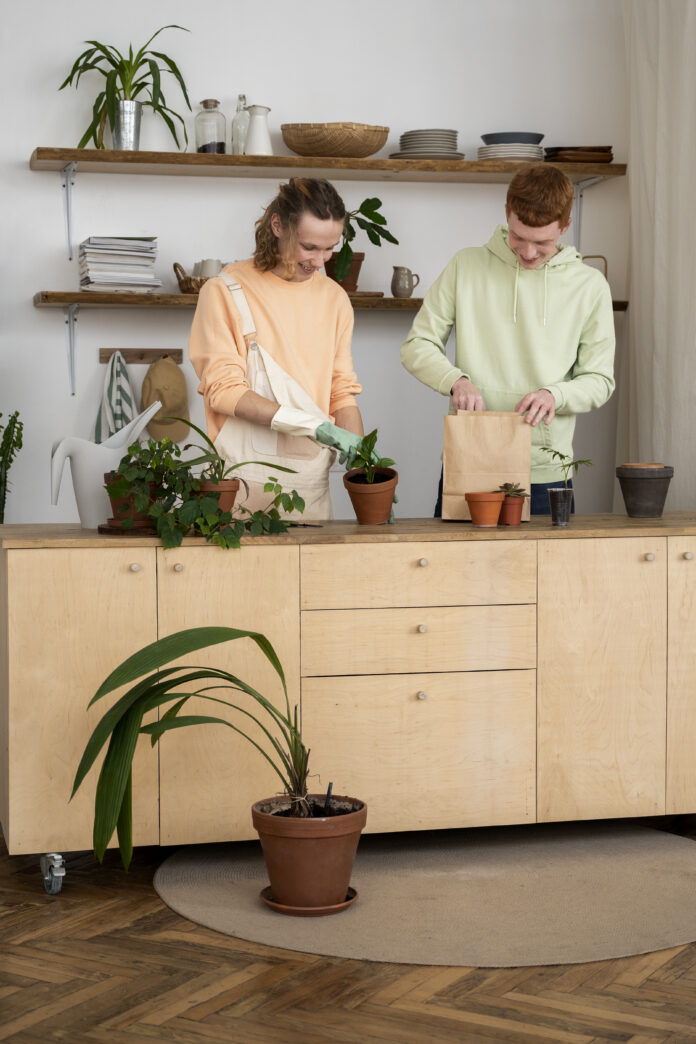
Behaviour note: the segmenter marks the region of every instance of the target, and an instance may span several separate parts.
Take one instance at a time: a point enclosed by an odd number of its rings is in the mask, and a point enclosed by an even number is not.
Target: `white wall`
[[[77,521],[71,482],[65,480],[58,507],[51,507],[48,475],[51,444],[66,433],[91,437],[105,372],[98,362],[98,347],[185,347],[192,313],[81,310],[77,334],[77,395],[69,395],[63,311],[33,308],[32,297],[39,289],[78,289],[77,260],[67,261],[59,174],[29,171],[29,157],[36,146],[76,146],[102,78],[85,76],[78,89],[56,90],[89,37],[120,46],[141,45],[154,30],[170,22],[188,27],[190,34],[168,29],[155,43],[179,63],[193,102],[214,95],[229,114],[239,91],[268,106],[276,153],[286,153],[278,128],[284,122],[351,120],[391,126],[383,156],[396,149],[403,130],[431,126],[457,128],[460,149],[474,159],[482,132],[513,129],[544,131],[546,144],[613,144],[616,161],[625,161],[627,151],[625,70],[620,0],[436,0],[353,0],[350,6],[330,0],[305,10],[278,0],[145,3],[125,0],[111,6],[72,0],[68,6],[37,0],[32,4],[5,6],[0,74],[4,104],[2,224],[5,244],[0,364],[0,412],[19,409],[25,424],[25,446],[12,469],[6,522]],[[75,191],[74,244],[91,234],[158,235],[160,246],[157,270],[168,292],[178,290],[171,264],[178,259],[188,271],[198,257],[242,258],[252,252],[254,221],[276,188],[272,180],[79,175]],[[431,515],[439,469],[442,421],[448,403],[401,369],[398,349],[410,326],[411,314],[356,312],[355,366],[365,389],[360,402],[367,428],[379,426],[381,450],[397,459],[400,475],[398,514],[403,517]],[[378,195],[399,245],[368,249],[360,287],[388,292],[393,264],[407,265],[420,274],[424,290],[458,248],[483,243],[504,215],[505,186],[336,182],[350,209],[367,195]],[[614,179],[586,190],[582,252],[606,254],[614,298],[626,297],[627,179]],[[579,422],[575,451],[596,461],[578,480],[580,511],[610,510],[614,479],[614,411],[612,404]],[[140,147],[167,150],[174,146],[164,125],[146,113]],[[204,422],[192,368],[185,362],[194,422]],[[353,517],[337,474],[334,484],[337,517]],[[187,113],[176,85],[165,90],[171,108]],[[139,388],[146,367],[132,367],[131,380]],[[191,139],[194,113],[186,114]]]

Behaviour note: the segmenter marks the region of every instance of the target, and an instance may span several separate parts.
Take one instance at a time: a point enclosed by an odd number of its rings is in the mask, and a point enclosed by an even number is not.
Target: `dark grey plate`
[[[480,135],[486,145],[517,143],[532,144],[538,144],[544,139],[544,134],[529,132],[501,132]]]

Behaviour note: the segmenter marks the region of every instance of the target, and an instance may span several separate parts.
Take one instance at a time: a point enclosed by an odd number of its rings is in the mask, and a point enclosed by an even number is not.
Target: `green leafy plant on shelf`
[[[98,94],[93,104],[92,119],[77,146],[82,149],[91,139],[98,150],[104,148],[103,135],[107,117],[113,133],[116,117],[116,102],[122,100],[135,100],[150,108],[164,120],[179,148],[181,148],[174,119],[180,122],[185,144],[189,142],[184,119],[167,105],[162,88],[162,74],[172,74],[180,87],[189,110],[191,106],[183,78],[174,60],[161,52],[148,49],[153,40],[166,29],[173,28],[188,32],[184,27],[172,24],[159,28],[136,53],[130,43],[127,56],[113,46],[94,40],[84,41],[90,45],[76,60],[69,74],[61,85],[59,91],[72,84],[77,88],[81,77],[90,70],[100,73],[105,79],[104,89]]]
[[[335,279],[340,282],[346,277],[350,269],[353,256],[353,249],[351,245],[355,238],[357,233],[355,226],[364,231],[373,245],[381,246],[383,240],[398,245],[398,241],[386,227],[387,222],[380,210],[383,201],[375,197],[364,199],[357,209],[346,213],[342,236],[343,242],[340,250],[335,257],[334,268]]]
[[[352,460],[351,467],[364,471],[366,482],[371,483],[375,482],[375,469],[392,467],[395,463],[393,459],[386,457],[379,457],[376,452],[376,446],[378,430],[376,429],[368,434],[363,436]]]
[[[548,447],[541,447],[544,451],[550,454],[552,458],[558,462],[563,472],[564,478],[564,486],[568,489],[568,480],[570,473],[576,474],[581,466],[592,466],[592,461],[589,459],[574,459],[570,456]]]
[[[150,735],[153,748],[166,731],[202,724],[223,724],[250,742],[272,767],[290,801],[292,815],[303,818],[310,814],[307,792],[308,762],[309,752],[302,740],[297,707],[291,708],[283,670],[271,642],[259,632],[226,627],[197,627],[177,632],[140,649],[108,674],[89,703],[90,707],[105,696],[126,685],[132,686],[103,716],[88,741],[76,773],[71,797],[76,793],[108,741],[108,747],[100,770],[95,796],[93,838],[95,854],[101,862],[115,830],[123,863],[127,869],[132,857],[132,763],[139,734]],[[280,679],[283,696],[282,709],[237,676],[220,668],[193,666],[166,667],[170,662],[217,644],[246,637],[254,642]],[[181,714],[192,696],[209,702],[212,712],[219,705],[235,712],[234,721],[211,714]],[[213,695],[222,689],[248,695],[247,705]],[[157,721],[143,725],[143,717],[171,704]]]
[[[19,417],[19,411],[14,411],[7,419],[6,425],[0,424],[0,431],[2,435],[0,439],[0,524],[4,523],[4,515],[7,495],[9,486],[8,473],[16,455],[22,447],[23,424]]]

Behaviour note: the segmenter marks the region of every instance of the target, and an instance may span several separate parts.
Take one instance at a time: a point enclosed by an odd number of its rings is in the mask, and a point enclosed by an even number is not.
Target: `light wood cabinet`
[[[696,536],[686,537],[670,537],[667,541],[668,598],[667,715],[667,759],[666,810],[668,814],[693,813],[696,808]]]
[[[637,537],[614,539],[546,541],[539,542],[538,691],[538,820],[545,821],[665,814],[666,641],[667,637],[667,543],[664,538]]]
[[[299,549],[295,547],[270,547],[252,546],[229,552],[202,546],[166,551],[158,549],[158,608],[160,637],[191,626],[220,625],[263,632],[273,644],[286,675],[291,706],[299,705]],[[253,802],[279,792],[281,781],[254,747],[230,728],[218,724],[206,724],[166,735],[160,743],[160,843],[164,845],[255,838],[249,810]],[[280,679],[253,641],[242,638],[192,655],[185,662],[219,667],[229,671],[282,706],[284,698]],[[198,698],[187,703],[187,713],[213,714],[232,721],[265,745],[260,728],[227,708]],[[211,694],[259,714],[256,703],[244,693],[226,689]]]
[[[88,704],[103,679],[119,662],[156,638],[156,584],[154,548],[70,549],[9,550],[4,557],[2,602],[3,606],[2,710],[3,754],[0,814],[6,842],[11,855],[56,849],[91,849],[94,795],[101,756],[73,800],[69,800],[78,763],[92,730],[110,705],[122,692],[104,698],[88,711]],[[151,752],[149,739],[141,737],[134,763],[134,844],[158,844],[157,756]]]

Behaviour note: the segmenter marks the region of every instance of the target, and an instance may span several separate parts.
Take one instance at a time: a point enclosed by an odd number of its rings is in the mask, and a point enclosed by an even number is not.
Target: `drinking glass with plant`
[[[569,523],[574,493],[573,488],[568,485],[569,476],[578,472],[580,466],[592,466],[592,461],[588,459],[574,459],[569,455],[548,447],[543,447],[544,451],[550,454],[553,459],[558,462],[564,477],[564,486],[557,488],[549,488],[548,493],[552,522],[553,526],[567,526]]]
[[[92,119],[77,146],[82,149],[91,139],[98,150],[104,148],[103,135],[107,117],[113,135],[116,129],[118,102],[136,102],[150,108],[163,119],[179,148],[180,144],[174,119],[179,121],[186,145],[189,141],[183,117],[168,107],[162,88],[162,74],[171,74],[179,85],[189,111],[191,106],[183,78],[174,60],[162,52],[148,49],[151,42],[164,30],[173,28],[188,32],[184,27],[172,24],[159,28],[135,54],[131,43],[126,55],[113,46],[94,40],[84,41],[90,45],[76,60],[69,74],[61,85],[59,91],[72,84],[77,88],[81,77],[89,71],[99,72],[105,79],[104,88],[97,96],[92,106]],[[131,148],[139,147],[136,142]]]

